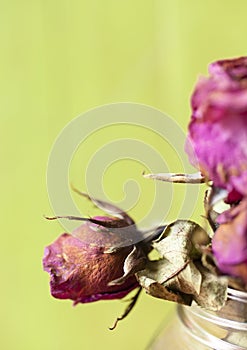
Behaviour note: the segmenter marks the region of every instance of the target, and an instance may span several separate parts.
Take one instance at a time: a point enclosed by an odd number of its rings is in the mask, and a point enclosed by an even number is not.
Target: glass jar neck
[[[197,306],[188,307],[179,305],[177,309],[178,316],[187,334],[199,344],[205,346],[205,349],[230,350],[243,350],[247,349],[247,293],[231,289],[228,289],[228,298],[225,306],[220,311],[214,312],[203,309]]]

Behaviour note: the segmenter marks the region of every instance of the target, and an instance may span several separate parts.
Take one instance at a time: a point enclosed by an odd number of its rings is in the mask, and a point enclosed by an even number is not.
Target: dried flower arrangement
[[[208,187],[204,198],[205,218],[209,224],[207,231],[196,223],[189,220],[180,220],[150,230],[148,234],[140,231],[130,216],[114,205],[92,198],[86,194],[78,191],[81,195],[87,197],[102,208],[107,215],[90,218],[65,217],[69,219],[80,220],[84,222],[70,234],[64,233],[45,249],[43,261],[44,270],[50,273],[51,294],[56,298],[73,300],[75,304],[107,299],[120,299],[135,289],[135,293],[123,315],[117,319],[113,327],[130,312],[143,288],[151,296],[184,304],[191,305],[193,301],[199,305],[210,310],[218,310],[225,304],[228,286],[245,291],[247,287],[247,57],[217,61],[209,66],[209,77],[200,78],[191,97],[192,115],[185,149],[191,162],[200,172],[193,174],[148,174],[144,177],[164,181],[186,183],[207,183]],[[221,202],[227,204],[228,208],[219,213],[218,206]],[[160,258],[150,259],[150,253],[154,249]],[[58,216],[47,219],[57,219]]]

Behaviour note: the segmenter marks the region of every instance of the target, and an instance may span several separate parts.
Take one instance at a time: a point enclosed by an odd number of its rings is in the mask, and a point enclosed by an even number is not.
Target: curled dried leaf
[[[144,270],[140,271],[136,274],[137,279],[140,284],[151,296],[163,299],[180,303],[190,305],[193,298],[186,293],[186,288],[183,289],[183,291],[175,288],[172,288],[172,284],[176,279],[180,272],[186,268],[187,264],[183,264],[178,270],[176,266],[165,259],[160,259],[162,260],[150,261],[148,262]]]
[[[133,219],[125,212],[120,208],[108,202],[99,199],[93,198],[95,197],[90,196],[86,193],[79,190],[72,185],[71,186],[73,191],[87,199],[91,202],[97,207],[99,208],[106,213],[123,220],[125,221],[127,225],[134,225],[135,223]]]
[[[190,221],[182,220],[178,220],[173,223],[167,226],[163,233],[158,240],[153,243],[153,247],[158,251],[161,257],[164,257],[179,267],[180,265],[189,260],[196,258],[201,254],[198,248],[199,246],[209,244],[209,238],[205,230],[200,226],[194,222]]]
[[[185,268],[183,269],[165,284],[171,289],[187,294],[191,295],[196,296],[200,294],[202,279],[202,275],[193,262],[189,262]]]
[[[140,246],[134,246],[132,250],[126,258],[124,263],[124,267],[123,268],[124,272],[123,276],[114,280],[107,284],[110,286],[119,285],[125,282],[130,276],[135,274],[137,272],[144,269],[147,262],[147,257]]]

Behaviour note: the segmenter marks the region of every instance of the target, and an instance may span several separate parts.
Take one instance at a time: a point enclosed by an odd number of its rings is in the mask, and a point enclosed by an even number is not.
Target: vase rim
[[[239,300],[243,301],[241,302],[247,303],[247,292],[235,289],[233,289],[229,287],[228,287],[227,291],[228,299],[233,299],[241,301]]]

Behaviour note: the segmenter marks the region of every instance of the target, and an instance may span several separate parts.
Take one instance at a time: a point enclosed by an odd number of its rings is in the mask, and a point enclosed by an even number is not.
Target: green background
[[[185,131],[190,113],[189,102],[191,91],[199,73],[206,74],[208,62],[221,58],[245,55],[247,47],[246,1],[197,1],[193,0],[157,1],[126,1],[26,0],[0,0],[0,38],[1,52],[0,56],[1,86],[0,94],[1,124],[1,243],[0,247],[1,271],[1,323],[0,348],[15,350],[120,349],[144,349],[160,325],[171,316],[172,304],[143,295],[132,314],[112,333],[107,328],[122,311],[124,303],[117,301],[108,301],[71,307],[71,302],[52,299],[49,294],[48,275],[42,271],[41,261],[44,247],[63,231],[59,223],[46,222],[41,215],[52,213],[46,188],[46,168],[50,150],[56,137],[65,125],[78,115],[94,107],[112,102],[127,101],[150,105],[172,116]],[[108,190],[113,198],[115,194],[114,184]],[[76,181],[82,174],[73,174]],[[169,154],[165,154],[167,161],[171,161]]]

